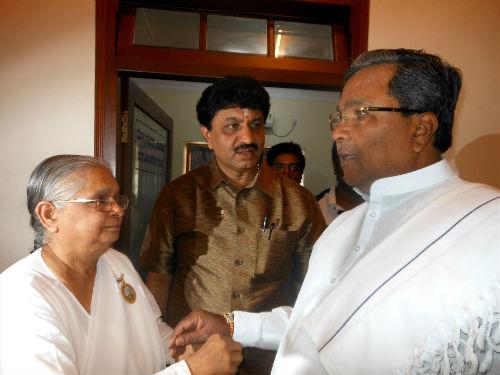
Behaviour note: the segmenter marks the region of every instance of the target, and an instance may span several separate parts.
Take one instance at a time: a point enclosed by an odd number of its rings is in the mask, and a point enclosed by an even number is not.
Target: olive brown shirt
[[[167,307],[167,321],[172,327],[193,309],[200,308],[216,313],[237,310],[254,312],[268,310],[281,305],[293,305],[297,295],[297,285],[303,282],[313,244],[322,232],[325,226],[322,214],[313,195],[294,181],[274,171],[263,162],[256,179],[245,188],[238,190],[229,183],[214,159],[211,163],[196,169],[167,184],[158,195],[143,245],[140,258],[141,265],[149,271],[164,274],[173,274]]]

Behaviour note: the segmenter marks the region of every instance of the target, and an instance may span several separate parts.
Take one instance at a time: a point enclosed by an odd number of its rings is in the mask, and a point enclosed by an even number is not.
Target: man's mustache
[[[233,149],[233,152],[237,152],[241,150],[247,150],[245,149],[254,148],[257,152],[259,149],[258,145],[254,143],[249,143],[251,144],[241,144],[237,146]]]

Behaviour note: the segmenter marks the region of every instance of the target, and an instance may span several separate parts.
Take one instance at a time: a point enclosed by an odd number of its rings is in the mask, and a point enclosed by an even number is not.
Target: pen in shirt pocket
[[[278,224],[279,224],[280,220],[278,217],[275,221],[276,222],[272,222],[269,227],[269,233],[268,240],[272,239],[271,238],[272,232]],[[267,215],[264,219],[262,226],[262,231],[264,232],[268,229],[267,224],[269,222],[269,218]]]
[[[275,227],[275,223],[273,223],[275,222],[271,223],[269,230],[269,235],[268,240],[272,239],[271,238],[272,232]]]

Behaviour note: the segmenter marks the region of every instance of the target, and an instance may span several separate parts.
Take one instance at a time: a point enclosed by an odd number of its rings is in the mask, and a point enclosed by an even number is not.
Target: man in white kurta
[[[488,186],[468,183],[459,179],[445,160],[408,174],[378,180],[372,186],[367,202],[339,216],[326,230],[314,246],[308,272],[293,310],[285,308],[276,309],[273,313],[254,314],[235,312],[234,340],[248,346],[277,347],[285,331],[273,368],[275,374],[400,374],[439,373],[428,369],[442,368],[441,373],[457,373],[449,369],[467,369],[475,362],[475,374],[480,369],[496,375],[500,370],[498,311],[499,220],[500,204],[498,191]]]
[[[499,191],[491,187],[467,182],[460,179],[441,155],[450,147],[453,116],[461,85],[460,72],[436,56],[420,51],[398,49],[367,51],[355,60],[346,74],[346,82],[335,115],[331,116],[332,139],[336,142],[345,181],[364,195],[365,203],[341,215],[330,224],[314,246],[306,276],[294,308],[283,307],[259,314],[234,312],[234,339],[244,345],[271,348],[279,347],[272,374],[500,374],[499,286],[500,218]],[[214,331],[222,331],[220,319],[203,312],[194,312],[175,327],[173,342],[180,347]],[[198,331],[181,334],[194,328],[196,322]]]
[[[5,374],[151,374],[158,373],[168,375],[191,374],[185,360],[166,367],[172,361],[165,349],[172,330],[160,318],[161,313],[154,299],[125,255],[111,249],[98,259],[90,316],[74,296],[46,265],[39,250],[13,265],[1,274],[0,283],[0,373]],[[136,299],[134,303],[128,303],[122,295],[118,280],[123,273],[123,280],[135,289]]]

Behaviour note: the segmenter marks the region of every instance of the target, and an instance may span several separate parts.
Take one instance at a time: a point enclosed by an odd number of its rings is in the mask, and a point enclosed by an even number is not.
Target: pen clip
[[[262,226],[262,231],[265,232],[267,228],[268,218],[269,220],[268,216],[265,216],[264,219]]]

